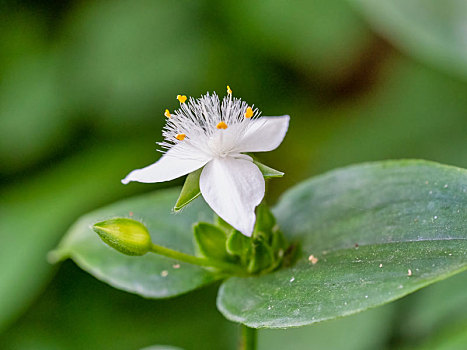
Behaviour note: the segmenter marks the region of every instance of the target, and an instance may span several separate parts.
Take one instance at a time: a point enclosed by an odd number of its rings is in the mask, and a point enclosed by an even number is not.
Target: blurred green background
[[[298,1],[272,0],[202,1],[124,0],[66,1],[1,0],[0,11],[0,349],[137,349],[154,344],[172,344],[189,349],[236,349],[237,325],[224,320],[215,307],[216,286],[167,301],[151,301],[112,289],[78,269],[72,262],[52,267],[45,258],[74,220],[92,209],[133,194],[182,183],[121,185],[119,180],[131,170],[157,160],[156,141],[160,141],[165,108],[174,109],[178,93],[197,97],[213,89],[222,95],[228,83],[236,95],[260,108],[264,115],[292,115],[287,139],[277,151],[259,156],[264,163],[286,172],[285,178],[269,183],[269,200],[273,203],[283,191],[311,175],[351,163],[394,158],[422,158],[467,168],[467,3],[463,0],[320,0]],[[467,274],[463,273],[391,304],[350,317],[313,326],[289,330],[261,331],[259,349],[467,349]]]

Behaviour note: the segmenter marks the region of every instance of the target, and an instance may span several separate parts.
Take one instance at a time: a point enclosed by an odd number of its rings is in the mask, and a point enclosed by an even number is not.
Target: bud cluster
[[[256,213],[257,218],[252,237],[247,237],[218,217],[216,224],[213,224],[201,222],[194,225],[194,235],[195,243],[198,255],[211,259],[220,260],[241,266],[245,274],[257,274],[266,273],[274,270],[281,266],[292,251],[283,234],[279,229],[274,217],[267,206],[263,204],[257,207]]]

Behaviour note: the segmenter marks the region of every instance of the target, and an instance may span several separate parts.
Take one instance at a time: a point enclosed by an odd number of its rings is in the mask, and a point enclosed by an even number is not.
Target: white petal
[[[262,117],[255,120],[251,120],[251,126],[249,126],[243,137],[235,148],[235,151],[242,152],[261,152],[274,150],[280,145],[288,129],[289,121],[290,117],[287,115],[276,117]]]
[[[179,144],[174,146],[169,150],[156,162],[144,168],[135,170],[129,173],[122,181],[123,184],[127,184],[132,181],[147,183],[151,183],[169,181],[195,171],[205,165],[210,160],[207,156],[199,152],[194,148],[183,144]]]
[[[265,181],[258,167],[249,160],[230,157],[216,158],[207,163],[201,174],[200,181],[200,187],[202,195],[211,208],[224,220],[242,233],[247,236],[251,236],[256,219],[254,210],[264,197],[265,189]]]

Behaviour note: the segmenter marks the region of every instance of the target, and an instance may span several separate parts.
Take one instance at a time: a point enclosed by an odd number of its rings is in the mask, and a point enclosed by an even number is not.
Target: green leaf
[[[218,227],[208,223],[197,223],[194,227],[194,238],[198,249],[200,254],[207,258],[218,260],[230,260],[231,257],[228,254],[226,250],[226,244],[227,236],[225,232]]]
[[[228,20],[235,26],[235,37],[244,42],[254,44],[256,52],[261,53],[267,57],[276,57],[289,66],[294,67],[304,75],[309,74],[319,81],[325,80],[327,82],[339,80],[348,75],[352,65],[359,60],[370,41],[370,34],[365,24],[346,1],[329,1],[325,0],[303,1],[297,6],[290,6],[290,2],[285,0],[264,2],[260,0],[240,0],[230,3],[226,3]],[[255,16],[243,18],[245,13],[255,13]]]
[[[437,329],[435,333],[430,334],[428,340],[424,342],[421,346],[411,346],[406,348],[406,350],[412,349],[417,350],[452,350],[465,349],[467,342],[467,321],[464,320],[464,322],[460,324],[445,326],[440,329]]]
[[[201,220],[206,220],[211,217],[210,211],[204,203],[200,201],[189,208],[181,215],[170,215],[170,208],[177,195],[179,189],[171,189],[141,196],[118,202],[86,215],[77,221],[75,225],[70,229],[53,256],[60,259],[70,257],[82,268],[99,279],[111,285],[116,288],[151,298],[165,298],[184,293],[214,281],[217,277],[206,270],[190,264],[180,262],[154,254],[148,254],[138,257],[126,256],[107,246],[91,228],[97,222],[117,216],[129,216],[145,223],[152,237],[152,241],[156,244],[181,251],[190,254],[194,254],[192,239],[192,223]]]
[[[190,203],[195,199],[201,194],[199,184],[199,179],[203,168],[201,168],[189,174],[186,179],[183,187],[179,197],[174,207],[174,211],[180,211],[184,207]],[[262,173],[265,179],[275,177],[281,177],[285,174],[267,166],[256,161],[253,161],[258,167]]]
[[[319,323],[304,327],[285,329],[266,329],[258,332],[258,338],[259,348],[263,350],[272,349],[284,349],[303,350],[324,349],[328,350],[332,349],[337,350],[364,350],[387,349],[388,338],[391,336],[391,322],[394,318],[394,303],[383,307],[369,310],[355,315],[326,322]]]
[[[448,0],[444,1],[432,0],[382,0],[378,1],[364,0],[352,0],[356,8],[360,10],[378,32],[397,46],[409,54],[426,62],[439,66],[448,71],[461,75],[464,79],[467,78],[467,52],[465,42],[465,35],[463,31],[467,22],[467,7],[464,0]]]
[[[293,267],[257,277],[241,278],[235,277],[224,282],[219,292],[218,307],[228,319],[254,327],[287,327],[304,325],[348,315],[392,301],[430,284],[467,269],[467,170],[424,161],[402,160],[358,165],[334,171],[302,183],[284,195],[274,211],[280,227],[290,241],[301,242],[302,255]],[[311,254],[319,260],[312,263]]]
[[[267,166],[255,160],[253,160],[253,163],[258,166],[258,167],[262,173],[264,178],[266,179],[268,178],[281,177],[285,174],[284,173]]]
[[[226,320],[215,307],[215,300],[218,288],[215,284],[172,299],[148,300],[107,286],[81,270],[71,262],[67,262],[62,265],[54,278],[24,315],[14,325],[0,335],[0,350],[81,350],[85,349],[100,350],[135,350],[155,344],[170,344],[188,350],[198,349],[207,350],[235,350],[237,339],[237,325]],[[62,327],[72,321],[72,327]]]
[[[441,335],[443,329],[453,329],[463,322],[467,321],[465,311],[467,308],[467,295],[465,292],[465,286],[467,286],[467,273],[461,273],[450,278],[425,288],[419,292],[403,299],[399,306],[400,314],[396,329],[392,332],[395,337],[403,342],[412,344],[429,338],[433,335]]]
[[[174,207],[174,211],[180,211],[184,207],[190,203],[195,199],[201,194],[199,184],[199,179],[203,168],[201,168],[189,174],[186,179],[178,199]]]

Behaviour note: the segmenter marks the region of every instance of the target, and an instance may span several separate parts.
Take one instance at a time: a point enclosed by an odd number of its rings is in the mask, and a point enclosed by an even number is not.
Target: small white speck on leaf
[[[168,271],[167,270],[163,270],[160,275],[163,277],[169,276],[168,275]]]
[[[383,266],[383,264],[379,264],[379,267],[382,268]]]
[[[365,295],[366,300],[368,297],[368,295]]]
[[[290,282],[294,282],[295,281],[295,277],[292,277],[290,280]]]
[[[412,276],[412,270],[410,269],[408,269],[408,273],[407,274],[408,276]]]
[[[175,269],[179,269],[180,268],[180,264],[174,264],[172,267]]]
[[[448,184],[446,184],[445,183],[444,188],[448,188]]]

